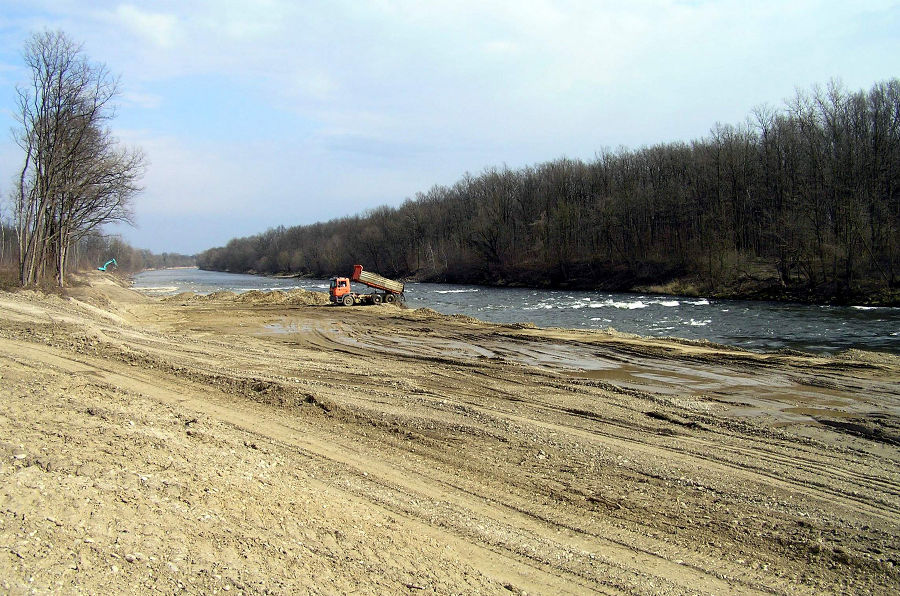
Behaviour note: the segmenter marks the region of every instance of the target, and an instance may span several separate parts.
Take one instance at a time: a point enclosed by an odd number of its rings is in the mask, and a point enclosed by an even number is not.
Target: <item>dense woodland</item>
[[[197,258],[201,268],[233,272],[288,273],[325,277],[348,274],[354,262],[391,277],[436,281],[621,290],[644,288],[736,296],[842,302],[852,299],[896,304],[900,282],[900,79],[893,79],[853,93],[838,83],[798,93],[781,108],[759,108],[741,125],[715,125],[708,137],[688,143],[677,142],[636,149],[603,150],[591,161],[561,159],[517,170],[491,168],[478,175],[466,175],[451,187],[437,186],[396,208],[380,207],[360,215],[311,225],[277,228],[206,251]]]

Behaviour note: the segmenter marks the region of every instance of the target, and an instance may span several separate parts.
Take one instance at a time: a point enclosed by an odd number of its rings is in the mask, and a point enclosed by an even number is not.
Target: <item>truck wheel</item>
[[[373,304],[378,305],[382,304],[382,297],[381,295],[376,293],[377,294],[373,294],[372,299]]]
[[[352,296],[346,294],[343,298],[343,303],[345,306],[349,306],[353,305],[353,300]]]
[[[386,294],[385,299],[388,304],[390,304],[394,303],[395,299],[395,298],[394,294]]]
[[[397,295],[397,302],[400,304],[405,304],[405,295],[401,293],[402,294]]]

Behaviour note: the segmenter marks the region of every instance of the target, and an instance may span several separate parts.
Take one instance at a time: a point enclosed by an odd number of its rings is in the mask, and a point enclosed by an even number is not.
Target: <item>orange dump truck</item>
[[[330,279],[330,299],[332,303],[346,305],[363,304],[400,303],[405,302],[403,282],[392,280],[369,271],[365,271],[361,265],[355,265],[351,277],[335,277]],[[353,292],[351,286],[351,281],[361,283],[377,291],[368,294]]]

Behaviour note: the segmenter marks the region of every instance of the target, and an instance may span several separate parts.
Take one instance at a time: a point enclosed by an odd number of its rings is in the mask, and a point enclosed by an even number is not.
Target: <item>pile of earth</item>
[[[302,289],[294,289],[287,291],[275,290],[267,291],[253,290],[241,293],[226,291],[220,291],[209,294],[198,294],[191,292],[185,292],[166,298],[166,302],[187,303],[210,302],[237,303],[255,305],[287,305],[306,306],[325,305],[329,304],[329,296],[322,292],[318,292]]]

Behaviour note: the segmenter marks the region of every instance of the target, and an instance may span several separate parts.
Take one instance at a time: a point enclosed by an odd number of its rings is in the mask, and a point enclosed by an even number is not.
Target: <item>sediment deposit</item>
[[[312,293],[193,296],[153,299],[136,294],[107,274],[91,273],[63,297],[30,292],[0,293],[0,592],[121,593],[170,592],[424,594],[745,594],[896,593],[900,588],[900,358],[857,350],[831,358],[790,352],[758,354],[700,342],[652,340],[621,334],[503,325],[391,306],[334,308]]]

